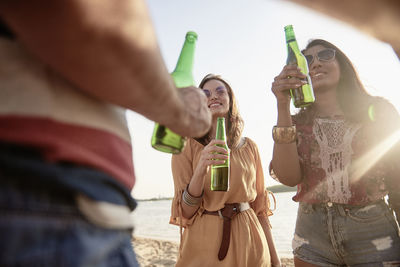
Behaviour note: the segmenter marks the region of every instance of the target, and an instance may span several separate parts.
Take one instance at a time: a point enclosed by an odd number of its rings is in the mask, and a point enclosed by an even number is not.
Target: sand
[[[153,239],[134,237],[133,240],[133,244],[137,258],[139,262],[142,267],[173,267],[176,262],[179,246],[177,242],[164,241]],[[294,267],[293,259],[286,258],[282,258],[282,263],[287,267]]]

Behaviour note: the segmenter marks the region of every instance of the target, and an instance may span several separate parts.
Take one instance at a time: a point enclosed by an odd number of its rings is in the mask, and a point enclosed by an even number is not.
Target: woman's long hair
[[[204,77],[200,83],[199,88],[203,88],[206,82],[213,80],[217,80],[223,83],[227,90],[229,97],[229,107],[227,125],[226,124],[227,129],[226,129],[228,148],[232,149],[236,148],[239,144],[243,129],[244,124],[243,120],[240,115],[239,112],[236,99],[232,89],[228,82],[224,80],[220,75],[209,74]],[[208,132],[206,135],[200,138],[195,139],[204,145],[208,144],[208,143],[212,133]]]
[[[337,47],[329,42],[321,39],[315,39],[310,41],[306,47],[302,52],[314,46],[320,45],[329,48],[334,49],[336,52],[335,56],[340,68],[340,77],[337,89],[337,99],[341,109],[348,120],[354,122],[364,122],[369,120],[368,111],[369,108],[376,98],[372,96],[367,92],[360,79],[353,65],[346,55]],[[297,121],[302,121],[309,124],[315,116],[315,111],[312,104],[308,107],[304,108],[295,116]]]

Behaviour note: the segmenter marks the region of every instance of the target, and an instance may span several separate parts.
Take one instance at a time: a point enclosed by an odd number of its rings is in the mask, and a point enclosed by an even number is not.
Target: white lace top
[[[338,203],[347,203],[352,196],[350,188],[349,171],[349,167],[351,163],[353,151],[352,146],[352,142],[353,138],[360,126],[358,125],[351,125],[343,119],[336,120],[321,118],[317,118],[313,126],[313,133],[320,148],[319,159],[320,160],[322,169],[326,171],[326,178],[318,187],[326,189],[327,196],[330,201]]]

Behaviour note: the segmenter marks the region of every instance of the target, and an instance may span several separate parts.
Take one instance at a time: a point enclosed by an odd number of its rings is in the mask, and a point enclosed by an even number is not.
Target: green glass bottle
[[[305,81],[307,81],[307,84],[305,84],[300,87],[292,89],[290,91],[293,103],[296,108],[300,108],[305,107],[313,103],[315,100],[310,76],[309,75],[308,64],[304,56],[299,49],[295,36],[292,24],[284,27],[287,47],[288,54],[287,59],[287,64],[296,64],[300,68],[302,73],[306,75]]]
[[[218,165],[213,165],[211,168],[211,191],[228,191],[229,189],[230,164],[229,156],[224,164]],[[225,141],[225,145],[217,145],[225,148],[229,154],[229,149],[227,143],[225,128],[225,118],[221,117],[218,117],[217,120],[216,135],[216,139]]]
[[[196,85],[195,84],[192,71],[193,67],[195,47],[197,39],[197,35],[195,32],[189,31],[186,35],[184,44],[182,49],[175,69],[171,74],[172,77],[177,88],[187,87]],[[164,126],[157,123],[156,122],[151,140],[152,147],[160,151],[170,153],[177,154],[181,152],[184,147],[186,140],[186,138],[179,135],[173,132]]]

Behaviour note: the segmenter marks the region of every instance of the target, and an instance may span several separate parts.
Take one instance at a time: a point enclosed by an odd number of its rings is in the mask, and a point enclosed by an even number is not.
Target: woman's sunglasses
[[[223,95],[223,94],[227,93],[227,89],[226,88],[222,86],[218,86],[215,90],[216,94],[219,96]],[[207,98],[211,97],[211,91],[207,89],[202,89]]]
[[[319,61],[323,61],[327,62],[333,60],[335,57],[335,50],[330,48],[329,48],[322,50],[317,53],[316,57],[317,57]],[[314,59],[314,56],[312,55],[305,55],[305,57],[307,61],[308,65],[311,65]]]

